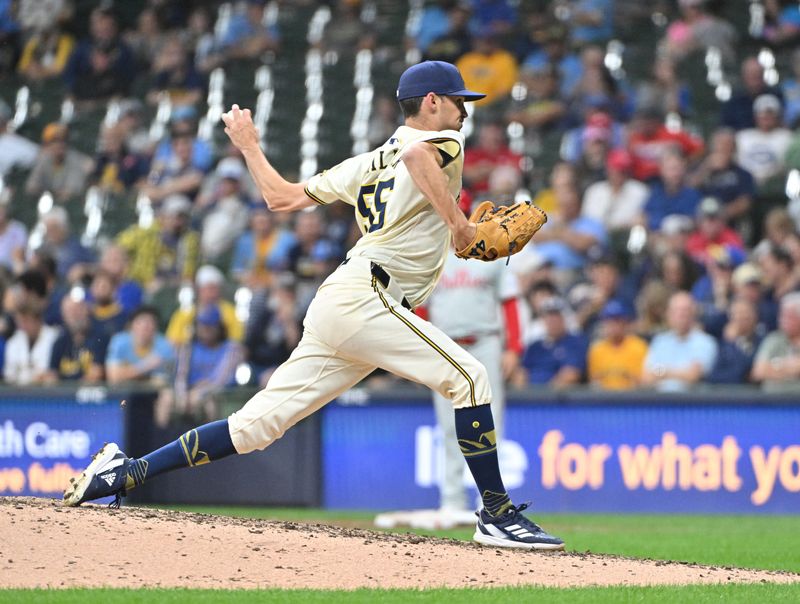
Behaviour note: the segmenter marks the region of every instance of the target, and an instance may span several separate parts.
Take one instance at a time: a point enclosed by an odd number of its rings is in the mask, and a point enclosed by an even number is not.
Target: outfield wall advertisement
[[[60,497],[70,478],[88,464],[93,454],[106,442],[122,442],[124,426],[119,402],[106,400],[104,390],[98,389],[93,396],[75,395],[13,397],[8,395],[0,399],[0,495],[31,495],[47,497]]]
[[[516,502],[532,500],[537,511],[559,512],[800,513],[800,405],[710,404],[677,404],[577,404],[509,405],[506,417],[506,432],[499,451],[506,485]],[[429,404],[386,401],[382,404],[355,407],[333,404],[325,408],[323,422],[324,503],[330,508],[409,509],[437,507],[441,460],[441,439]],[[465,467],[465,487],[474,489]]]

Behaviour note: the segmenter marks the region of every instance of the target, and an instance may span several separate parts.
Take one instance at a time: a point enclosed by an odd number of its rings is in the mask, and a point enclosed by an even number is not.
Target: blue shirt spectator
[[[578,24],[572,28],[571,37],[574,42],[581,46],[588,43],[603,42],[613,37],[613,28],[614,6],[613,0],[577,0],[572,3],[571,21]]]
[[[94,329],[89,331],[79,342],[69,330],[65,329],[56,340],[51,353],[50,368],[59,380],[78,380],[85,379],[94,366],[104,367],[109,339],[105,334]]]
[[[128,331],[115,334],[110,340],[106,362],[108,380],[111,384],[135,380],[155,380],[161,383],[166,382],[173,373],[175,354],[172,346],[166,338],[157,331],[159,318],[157,312],[151,307],[143,306],[136,311],[131,319],[130,327]]]
[[[730,317],[719,339],[719,351],[715,364],[706,379],[711,383],[743,384],[748,382],[755,355],[763,338],[758,332],[759,328],[757,308],[753,303],[743,298],[738,298],[730,306],[729,313]]]
[[[522,366],[527,372],[528,382],[535,384],[547,384],[555,387],[572,385],[580,382],[585,372],[589,341],[581,334],[572,334],[567,332],[564,311],[568,308],[560,298],[552,298],[544,301],[540,307],[545,329],[545,337],[529,345],[522,358]]]
[[[668,191],[662,182],[655,182],[651,187],[651,192],[643,210],[647,218],[648,229],[659,230],[663,220],[667,215],[676,214],[687,216],[693,218],[696,213],[696,209],[702,198],[700,191],[688,186],[683,186],[676,190]]]
[[[417,29],[412,35],[415,45],[424,54],[432,42],[448,33],[450,26],[450,19],[446,10],[439,3],[425,8],[419,21]]]
[[[472,10],[473,14],[470,25],[472,31],[476,34],[484,31],[488,28],[495,30],[497,32],[508,31],[517,24],[517,16],[516,11],[507,0],[472,0]]]
[[[547,262],[551,263],[555,269],[570,270],[583,268],[587,261],[586,255],[570,246],[563,240],[554,239],[536,244],[535,251]],[[605,246],[607,241],[607,232],[602,224],[588,217],[580,216],[564,224],[564,228],[572,232],[593,237],[599,246]]]

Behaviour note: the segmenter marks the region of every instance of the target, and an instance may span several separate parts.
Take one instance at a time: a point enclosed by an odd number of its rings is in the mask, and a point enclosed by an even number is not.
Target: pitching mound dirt
[[[350,589],[362,587],[411,588],[518,585],[527,584],[560,587],[596,585],[640,585],[745,582],[798,582],[800,575],[624,558],[604,555],[500,550],[462,542],[320,525],[240,519],[139,508],[107,509],[93,505],[67,509],[54,500],[0,497],[0,587],[96,587],[289,588]]]

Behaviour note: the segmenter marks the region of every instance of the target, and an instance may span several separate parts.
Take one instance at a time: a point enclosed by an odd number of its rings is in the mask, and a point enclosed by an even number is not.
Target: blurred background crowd
[[[455,62],[470,88],[488,93],[469,110],[463,201],[532,199],[550,215],[545,229],[509,263],[522,291],[523,349],[510,379],[513,386],[688,389],[698,384],[755,384],[772,391],[800,389],[800,49],[800,4],[795,1],[635,0],[247,1],[136,0],[0,0],[0,346],[4,381],[10,385],[144,381],[165,387],[156,410],[160,424],[176,413],[213,413],[214,393],[234,384],[262,385],[298,342],[305,310],[319,284],[340,262],[359,234],[349,206],[338,204],[290,216],[269,213],[235,148],[228,144],[218,117],[233,102],[252,108],[269,158],[289,178],[300,179],[385,142],[402,119],[392,95],[400,72],[421,59]]]

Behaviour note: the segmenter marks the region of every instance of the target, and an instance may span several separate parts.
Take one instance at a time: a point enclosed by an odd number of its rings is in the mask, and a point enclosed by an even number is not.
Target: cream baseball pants
[[[284,434],[286,430],[359,382],[377,368],[382,368],[400,377],[424,384],[450,401],[455,409],[491,403],[492,396],[487,372],[483,365],[440,330],[400,305],[401,294],[392,283],[385,289],[371,273],[369,259],[354,257],[334,271],[321,286],[306,315],[302,339],[287,361],[275,370],[266,387],[255,395],[238,411],[228,417],[231,438],[238,453],[242,454],[265,448]]]

